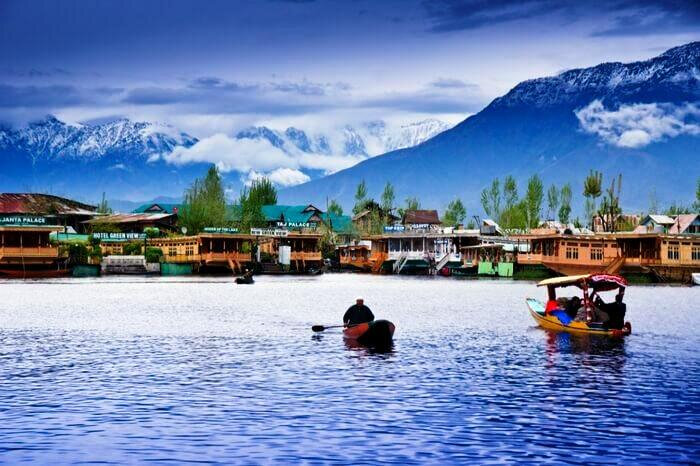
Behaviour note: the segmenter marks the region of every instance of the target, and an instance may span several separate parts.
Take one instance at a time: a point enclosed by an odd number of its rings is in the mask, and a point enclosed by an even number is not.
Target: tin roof
[[[441,224],[438,214],[436,210],[409,210],[404,214],[403,221],[404,224]]]
[[[0,193],[0,214],[20,214],[43,215],[64,215],[68,214],[79,215],[95,215],[97,210],[96,206],[86,204],[65,198],[48,194],[34,193]]]
[[[138,213],[136,214],[118,214],[102,216],[82,222],[83,223],[88,223],[92,224],[97,223],[114,223],[114,224],[143,222],[157,221],[171,217],[175,214],[163,213]]]
[[[700,214],[682,214],[677,216],[672,227],[668,229],[669,234],[683,234],[688,228],[691,224],[696,223],[700,223]]]
[[[177,214],[183,205],[179,203],[165,203],[157,202],[153,203],[144,204],[133,210],[132,213],[162,213]]]

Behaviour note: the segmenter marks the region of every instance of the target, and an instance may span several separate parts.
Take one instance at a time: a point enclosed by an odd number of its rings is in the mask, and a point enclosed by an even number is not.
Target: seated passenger
[[[567,314],[570,318],[575,319],[578,311],[581,306],[581,300],[578,296],[574,296],[566,305],[565,310]]]
[[[607,323],[610,329],[622,329],[624,325],[624,320],[626,312],[626,306],[623,302],[624,290],[621,290],[615,297],[615,302],[607,304],[603,303],[602,308],[608,317]]]

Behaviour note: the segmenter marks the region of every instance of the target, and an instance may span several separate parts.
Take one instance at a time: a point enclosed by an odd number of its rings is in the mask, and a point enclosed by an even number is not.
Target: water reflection
[[[366,345],[361,343],[356,340],[350,339],[344,339],[344,343],[347,350],[359,352],[363,354],[372,355],[390,355],[394,353],[394,343],[393,341],[379,345]]]

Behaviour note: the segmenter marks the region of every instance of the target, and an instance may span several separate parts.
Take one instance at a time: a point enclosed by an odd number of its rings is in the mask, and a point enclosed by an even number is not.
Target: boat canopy
[[[622,277],[617,275],[603,274],[588,274],[584,275],[578,275],[552,278],[544,280],[538,283],[538,286],[547,286],[553,288],[572,286],[576,286],[582,289],[584,284],[589,288],[599,291],[607,291],[627,287],[627,281]]]

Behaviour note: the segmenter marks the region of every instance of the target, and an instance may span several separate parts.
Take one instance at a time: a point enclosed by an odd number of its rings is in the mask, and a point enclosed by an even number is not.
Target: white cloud
[[[255,171],[261,173],[267,173],[280,168],[296,170],[303,169],[322,170],[328,174],[347,168],[365,159],[363,156],[329,155],[313,153],[306,153],[299,150],[290,143],[285,145],[286,151],[274,146],[266,139],[239,139],[222,134],[216,134],[210,137],[205,138],[189,148],[177,147],[170,154],[162,154],[148,159],[152,162],[160,158],[170,163],[180,165],[196,162],[203,162],[214,163],[223,172],[237,171],[244,173]],[[280,179],[289,179],[289,172],[285,175],[279,174]]]
[[[246,185],[250,185],[255,180],[266,178],[276,185],[284,187],[292,186],[304,183],[310,181],[310,177],[299,170],[287,168],[279,168],[266,173],[262,173],[252,170],[248,174],[243,181]]]
[[[619,147],[632,148],[643,147],[651,143],[683,135],[700,135],[700,125],[690,120],[700,117],[700,109],[694,104],[677,105],[662,103],[621,105],[617,110],[607,110],[600,100],[594,100],[587,106],[575,112],[583,130],[589,133],[596,134],[608,143]]]
[[[267,140],[235,139],[223,134],[217,134],[201,140],[196,144],[188,148],[178,147],[169,154],[163,154],[162,158],[168,162],[179,165],[195,162],[207,162],[214,163],[223,172],[235,171],[246,172],[253,170],[269,171],[278,168],[298,168],[299,164],[296,159],[270,144]]]

